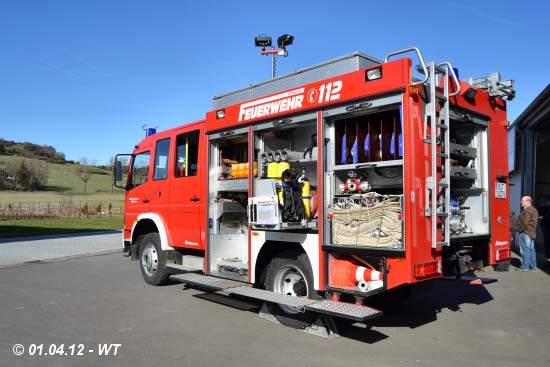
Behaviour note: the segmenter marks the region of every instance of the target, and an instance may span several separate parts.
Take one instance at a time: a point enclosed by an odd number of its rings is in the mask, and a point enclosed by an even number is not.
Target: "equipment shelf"
[[[248,180],[247,178],[243,178],[241,179],[234,179],[218,180],[217,183],[217,191],[222,191],[243,192],[247,192],[248,190]]]

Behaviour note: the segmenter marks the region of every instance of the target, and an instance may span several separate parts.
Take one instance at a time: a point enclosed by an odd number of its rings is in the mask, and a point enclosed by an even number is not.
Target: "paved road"
[[[228,299],[214,297],[193,289],[184,290],[180,284],[158,287],[147,286],[142,280],[137,264],[117,254],[112,254],[65,261],[0,269],[0,326],[0,366],[143,366],[148,365],[171,366],[233,366],[238,367],[279,366],[470,366],[550,366],[550,311],[550,277],[543,272],[521,273],[516,272],[498,273],[488,269],[482,276],[499,278],[498,282],[483,287],[437,281],[430,293],[416,297],[376,321],[369,330],[356,325],[345,330],[342,337],[326,340],[274,324],[259,318],[257,304],[232,302],[232,307],[217,304]],[[82,344],[86,347],[84,356],[14,356],[12,350],[15,343],[21,343],[28,351],[31,344],[44,344],[44,350],[52,344],[65,344],[66,353],[70,344]],[[116,356],[98,356],[97,346],[101,343],[121,344]]]
[[[100,233],[96,232],[74,234],[19,238],[11,239],[0,239],[0,268],[13,266],[27,262],[49,261],[94,254],[102,254],[122,251],[122,235],[120,231],[109,231]]]

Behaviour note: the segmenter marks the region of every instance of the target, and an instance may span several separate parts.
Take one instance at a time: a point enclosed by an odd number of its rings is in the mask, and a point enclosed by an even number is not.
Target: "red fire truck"
[[[139,262],[144,281],[155,286],[164,283],[172,276],[192,286],[263,300],[266,312],[283,324],[299,328],[309,327],[321,314],[364,322],[383,313],[364,304],[370,296],[446,275],[458,275],[490,265],[506,267],[510,260],[506,101],[514,96],[511,82],[502,82],[498,73],[484,79],[459,80],[450,62],[425,62],[417,47],[393,52],[382,61],[359,52],[214,98],[214,107],[203,120],[151,135],[138,143],[131,155],[118,155],[115,166],[115,183],[126,188],[124,242],[126,255]],[[413,59],[419,61],[413,74]]]

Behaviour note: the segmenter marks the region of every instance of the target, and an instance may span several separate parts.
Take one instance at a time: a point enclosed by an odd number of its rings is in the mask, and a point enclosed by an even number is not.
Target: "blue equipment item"
[[[346,134],[343,134],[342,139],[342,151],[341,160],[341,164],[347,164],[346,147]]]
[[[403,157],[403,108],[401,105],[399,109],[400,113],[400,133],[398,137],[398,141],[399,157]]]
[[[403,157],[403,137],[401,132],[398,136],[398,155],[399,157]]]
[[[452,198],[450,202],[450,209],[451,215],[458,215],[460,207],[458,202],[456,199]]]
[[[366,134],[365,140],[364,143],[364,147],[365,155],[370,158],[370,149],[369,134]]]
[[[398,141],[397,144],[398,157],[402,157],[403,155],[403,144],[402,133],[398,133],[397,138]],[[395,145],[395,132],[393,132],[391,137],[390,154],[394,157],[395,155],[395,150],[396,152]]]
[[[358,162],[358,141],[357,136],[356,139],[354,141],[351,151],[352,158],[352,162],[353,164],[357,164]]]

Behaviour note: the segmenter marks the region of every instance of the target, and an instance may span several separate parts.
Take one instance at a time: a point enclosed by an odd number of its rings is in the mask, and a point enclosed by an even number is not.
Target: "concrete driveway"
[[[24,263],[33,262],[47,262],[60,260],[84,256],[104,254],[122,251],[123,246],[122,241],[122,231],[106,231],[104,232],[93,232],[74,234],[46,236],[25,237],[10,239],[0,239],[0,268],[7,267],[17,266]]]

